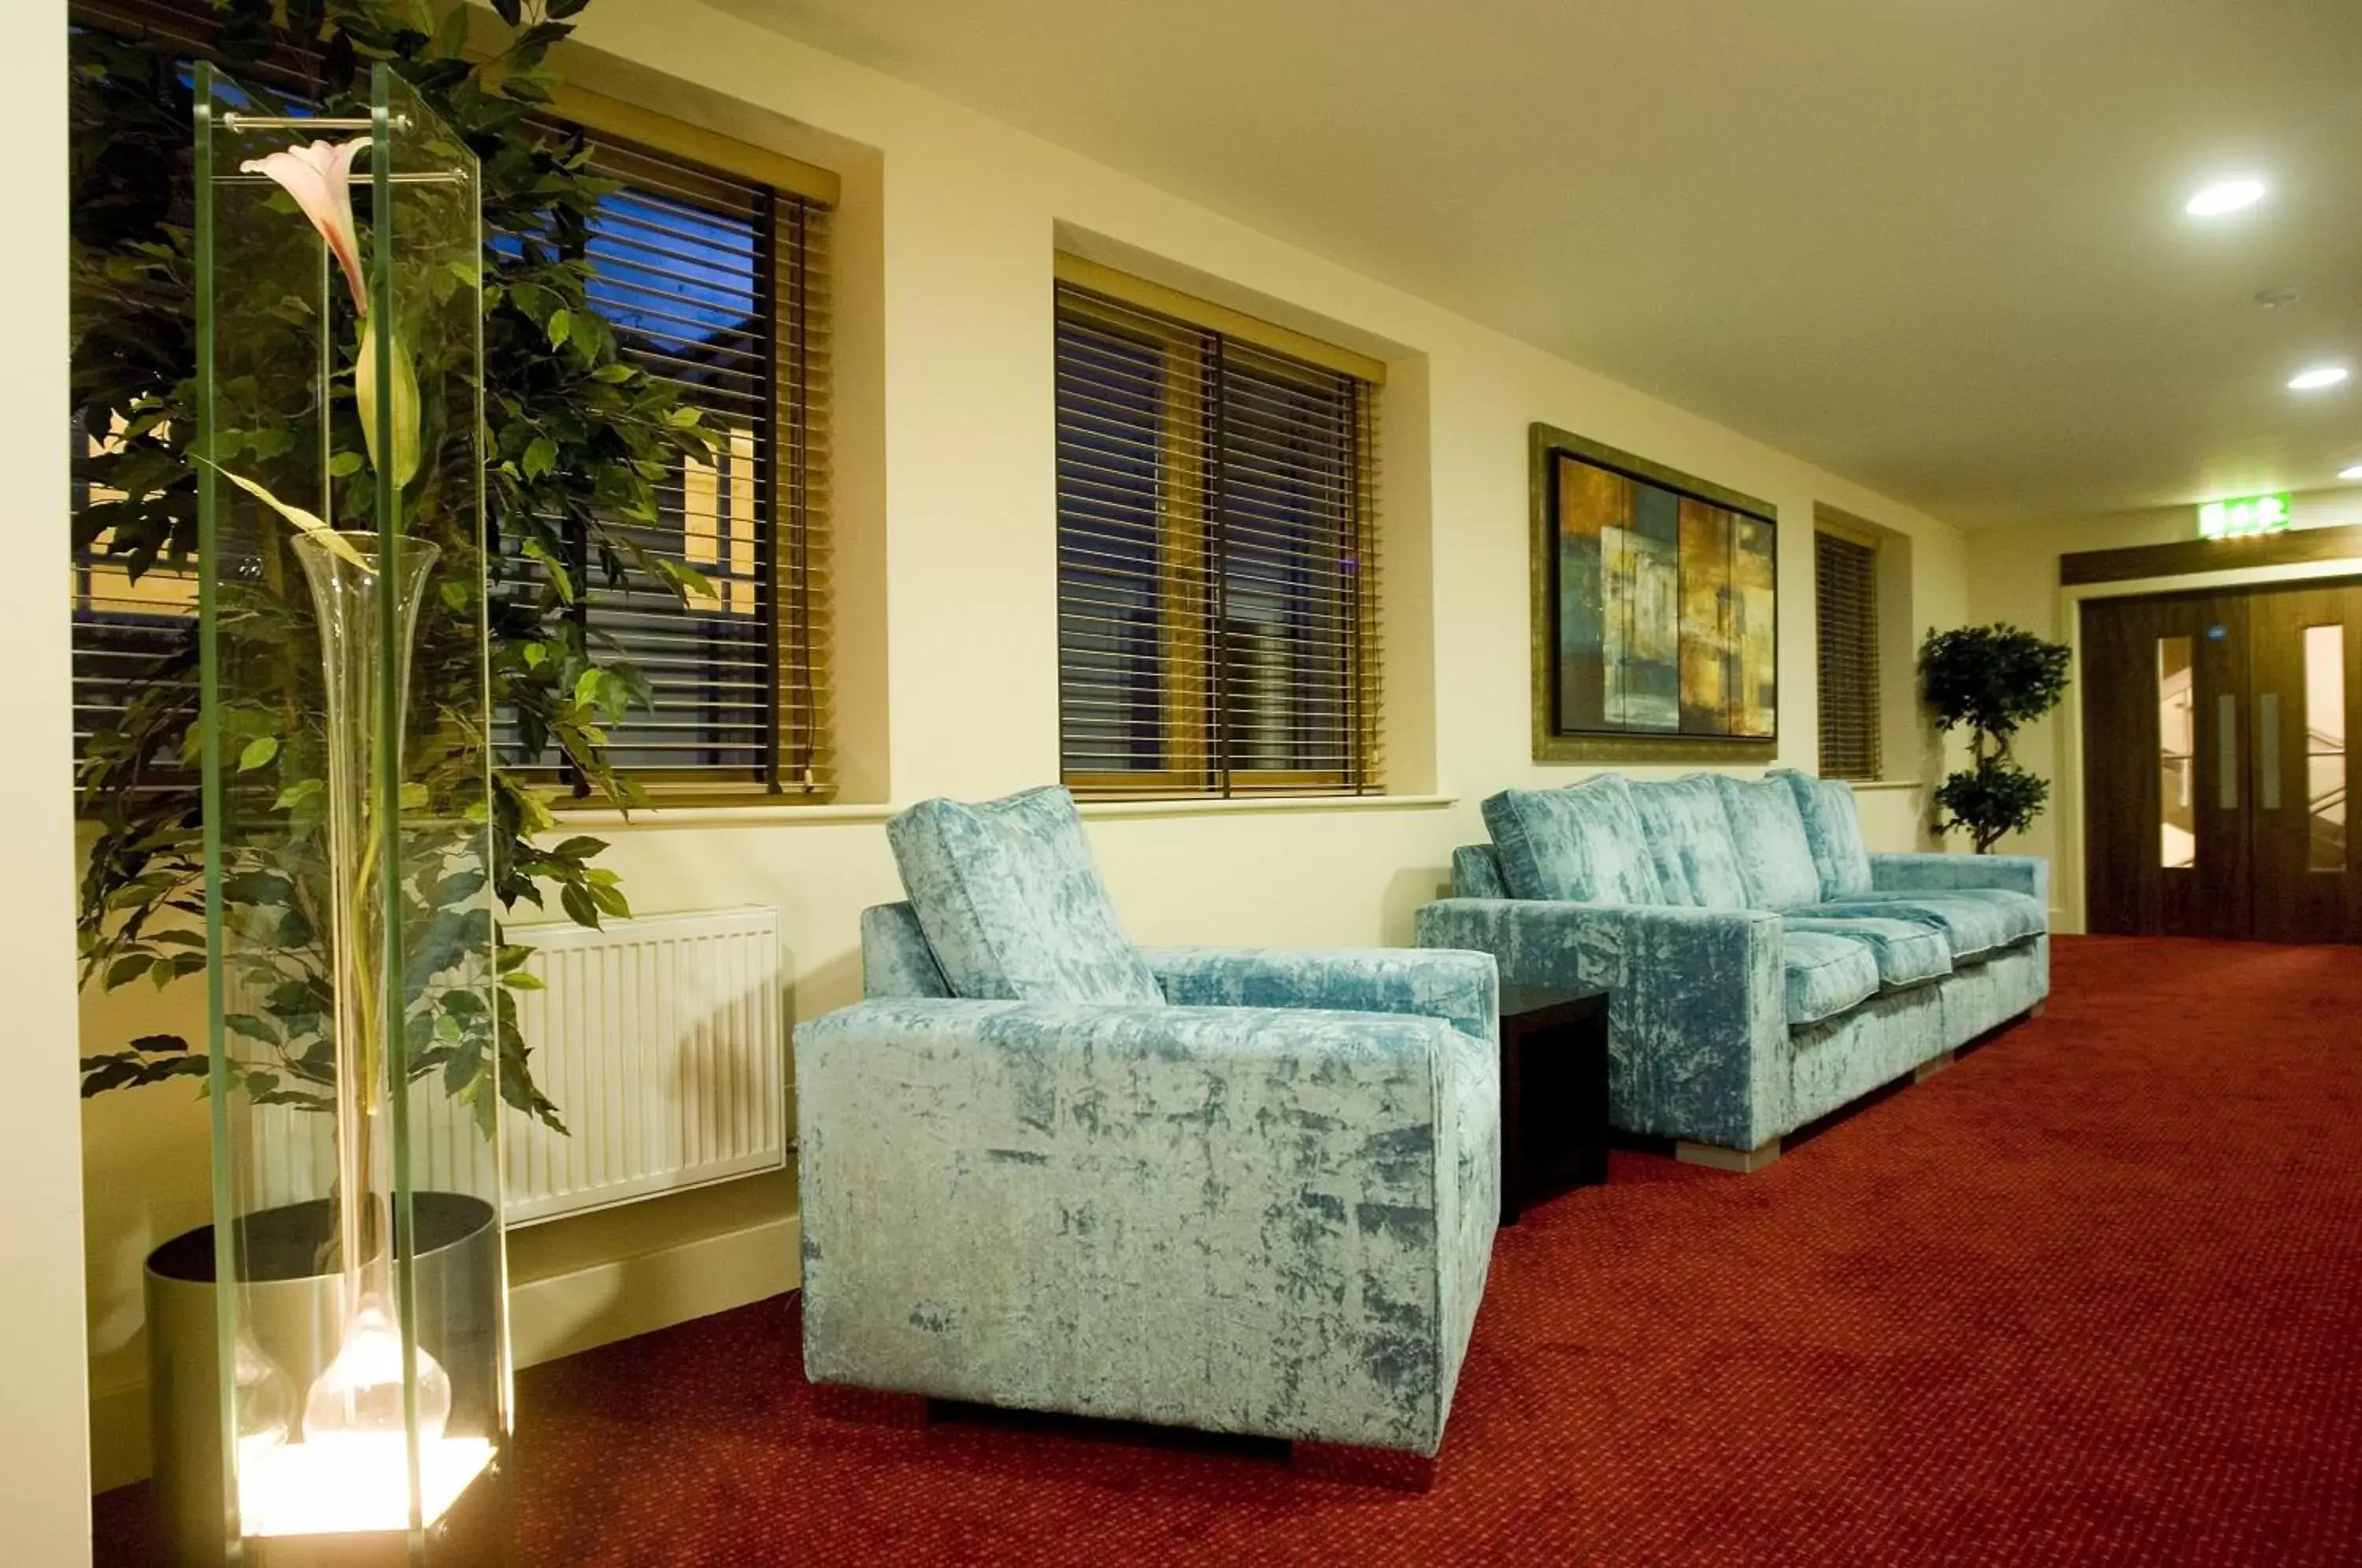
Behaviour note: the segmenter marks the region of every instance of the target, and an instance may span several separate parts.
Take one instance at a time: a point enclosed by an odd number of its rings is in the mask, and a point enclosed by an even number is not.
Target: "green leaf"
[[[318,540],[333,553],[365,571],[373,569],[368,559],[336,530],[314,513],[281,501],[259,482],[229,471],[200,456],[196,460],[220,472],[223,477],[273,509],[304,534]]]
[[[546,435],[535,438],[528,446],[521,459],[521,471],[528,480],[535,480],[548,472],[554,467],[557,450],[556,442]]]
[[[251,740],[241,751],[237,765],[238,772],[253,771],[267,766],[278,754],[280,742],[274,737],[266,735]]]
[[[332,477],[342,478],[357,472],[362,465],[363,459],[360,454],[349,451],[339,451],[332,457],[327,465],[327,470]]]
[[[579,885],[568,885],[561,890],[560,900],[562,909],[577,924],[594,929],[599,928],[601,923],[599,910],[587,889]]]
[[[563,347],[568,341],[574,319],[570,311],[562,307],[550,314],[546,327],[550,347],[554,348]]]

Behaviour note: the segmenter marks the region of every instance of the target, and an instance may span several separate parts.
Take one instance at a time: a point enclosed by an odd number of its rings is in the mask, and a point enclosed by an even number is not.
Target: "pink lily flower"
[[[240,164],[241,172],[265,174],[287,191],[322,236],[343,271],[357,310],[365,315],[370,305],[360,263],[350,186],[351,166],[357,152],[370,144],[366,137],[337,143],[317,141],[280,150]]]

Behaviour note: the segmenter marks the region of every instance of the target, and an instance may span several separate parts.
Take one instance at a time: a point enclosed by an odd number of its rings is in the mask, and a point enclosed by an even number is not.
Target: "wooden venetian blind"
[[[1254,325],[1208,306],[1198,320],[1138,302],[1170,297],[1146,284],[1117,293],[1065,280],[1057,284],[1055,329],[1061,743],[1063,779],[1078,796],[1162,798],[1376,793],[1381,789],[1374,376],[1355,373],[1342,349],[1312,359],[1241,335]]]
[[[1874,780],[1882,774],[1877,610],[1877,553],[1874,547],[1824,530],[1816,533],[1816,645],[1819,700],[1819,771],[1824,778]]]
[[[635,665],[649,680],[655,701],[609,728],[613,761],[657,794],[751,793],[825,796],[833,783],[828,740],[827,644],[828,208],[822,202],[690,159],[595,131],[593,168],[621,187],[603,200],[587,242],[593,304],[616,331],[622,356],[669,383],[714,436],[712,458],[685,459],[657,484],[658,517],[645,525],[612,523],[647,549],[690,566],[712,588],[685,601],[659,583],[608,572],[586,530],[573,541],[578,616],[595,650]],[[502,752],[514,769],[563,777],[557,759]],[[520,589],[535,580],[531,562],[508,562]]]

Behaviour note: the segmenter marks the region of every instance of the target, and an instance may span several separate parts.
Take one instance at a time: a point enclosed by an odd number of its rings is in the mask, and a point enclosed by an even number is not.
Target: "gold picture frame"
[[[1530,678],[1533,759],[1548,763],[1769,763],[1776,756],[1778,737],[1777,510],[1772,503],[1556,427],[1537,422],[1529,427]],[[1571,495],[1592,522],[1590,548],[1601,566],[1584,569],[1584,543],[1562,540],[1562,505]],[[1626,627],[1629,641],[1612,635],[1610,626]]]

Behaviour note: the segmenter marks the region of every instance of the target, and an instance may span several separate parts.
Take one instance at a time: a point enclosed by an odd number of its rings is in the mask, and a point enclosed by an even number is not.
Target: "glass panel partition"
[[[366,117],[283,115],[201,64],[196,84],[202,659],[218,1366],[224,1536],[302,1558],[304,1541],[415,1561],[497,1460],[511,1425],[499,1187],[500,1021],[487,718],[479,197],[476,160],[403,82],[379,65]]]

